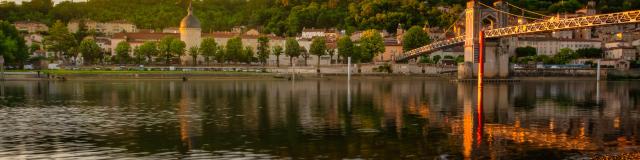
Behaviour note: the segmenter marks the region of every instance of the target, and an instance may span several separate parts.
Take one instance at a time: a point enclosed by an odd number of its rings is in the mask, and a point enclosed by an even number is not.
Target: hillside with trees
[[[220,30],[228,30],[235,26],[246,26],[252,28],[258,28],[265,33],[273,33],[279,35],[294,35],[298,33],[304,28],[327,28],[334,27],[350,31],[371,29],[384,30],[394,32],[398,24],[402,23],[404,27],[419,26],[449,26],[464,9],[465,0],[428,0],[424,1],[416,0],[249,0],[194,0],[195,14],[201,19],[203,31]],[[186,13],[187,0],[91,0],[87,2],[64,2],[54,6],[51,0],[34,0],[18,5],[11,3],[0,3],[0,19],[11,22],[29,20],[51,24],[58,20],[65,22],[75,19],[90,19],[98,21],[126,20],[135,23],[139,28],[152,29],[159,29],[178,26],[181,19]],[[560,12],[572,12],[582,7],[586,0],[508,0],[511,4],[550,15]],[[604,12],[612,12],[640,8],[640,0],[598,0],[598,9]],[[493,0],[482,0],[486,4],[491,4]]]

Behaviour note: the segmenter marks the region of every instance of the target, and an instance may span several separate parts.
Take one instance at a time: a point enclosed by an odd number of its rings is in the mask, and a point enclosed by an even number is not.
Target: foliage
[[[115,49],[116,55],[117,58],[120,64],[124,64],[130,57],[131,48],[130,44],[125,41],[122,41],[117,44]]]
[[[213,38],[203,38],[200,44],[199,51],[204,58],[206,63],[209,64],[210,61],[216,56],[218,47],[217,44]]]
[[[347,57],[353,57],[354,55],[354,45],[349,36],[344,36],[339,39],[337,43],[338,52],[338,56],[343,58],[343,59],[346,63]]]
[[[242,53],[243,53],[241,58],[243,62],[247,63],[245,64],[250,64],[253,60],[254,62],[254,52],[252,47],[248,46],[246,46]]]
[[[433,55],[433,62],[436,64],[440,63],[438,62],[443,58],[439,55],[435,55],[434,57]]]
[[[361,48],[361,61],[366,62],[371,62],[375,56],[379,54],[384,52],[385,47],[384,46],[384,42],[382,36],[378,31],[374,29],[369,29],[371,30],[364,31],[361,38],[359,43]]]
[[[603,52],[603,50],[599,48],[583,48],[576,50],[576,53],[579,58],[602,58]]]
[[[280,65],[280,58],[279,58],[282,53],[283,53],[283,49],[282,46],[278,45],[277,45],[275,46],[274,46],[272,50],[273,50],[272,52],[276,57],[276,62],[278,68]]]
[[[226,55],[227,59],[233,62],[238,62],[243,61],[243,45],[242,41],[240,37],[235,37],[228,40],[227,43],[225,51],[226,51]]]
[[[298,43],[293,37],[290,37],[286,39],[285,46],[285,54],[290,57],[290,64],[293,65],[293,57],[299,57],[301,52],[301,48]]]
[[[570,13],[574,12],[582,7],[582,4],[576,0],[562,0],[564,1],[559,1],[549,6],[549,11],[553,13]]]
[[[460,63],[464,62],[464,56],[460,55],[458,55],[455,59],[456,63]]]
[[[201,54],[199,48],[197,46],[193,46],[188,49],[189,56],[193,57],[192,58],[192,65],[197,65],[197,59],[200,54]]]
[[[0,21],[0,53],[5,61],[5,65],[12,64],[21,66],[29,58],[28,49],[22,36],[20,36],[18,30],[14,26],[9,23],[5,21]]]
[[[264,65],[266,63],[270,53],[269,46],[269,38],[265,36],[262,36],[258,38],[257,55],[258,60]]]
[[[413,49],[418,48],[427,44],[431,41],[427,33],[423,31],[421,27],[415,26],[413,26],[404,34],[402,39],[403,49],[404,51],[408,51]]]
[[[570,62],[572,60],[577,58],[577,54],[572,49],[568,48],[562,48],[557,54],[553,56],[552,61],[553,63],[558,64],[566,64]]]
[[[152,62],[152,58],[153,56],[157,56],[159,52],[156,42],[149,41],[144,43],[140,46],[139,45],[138,51],[141,56],[146,57],[148,62],[146,63],[151,64]]]
[[[313,40],[309,50],[310,54],[318,56],[317,57],[317,66],[320,66],[320,57],[326,54],[326,50],[327,46],[326,45],[326,41],[324,37],[315,37]]]
[[[174,57],[178,57],[184,54],[184,52],[186,45],[185,43],[175,37],[171,36],[167,36],[163,38],[158,42],[158,46],[159,56],[164,59],[166,64],[169,65]]]
[[[533,47],[529,46],[525,47],[520,47],[516,48],[515,53],[516,51],[516,56],[519,57],[535,56],[537,53],[537,49]]]
[[[430,57],[428,56],[430,55],[421,55],[419,59],[419,63],[432,64],[434,63]]]
[[[53,25],[49,30],[49,36],[46,37],[45,40],[47,46],[46,47],[48,50],[54,52],[56,58],[60,58],[63,55],[67,56],[69,52],[69,51],[74,45],[75,38],[70,34],[66,26],[60,21],[56,21]]]
[[[79,48],[80,53],[81,53],[85,63],[88,64],[94,64],[95,60],[99,57],[100,57],[101,48],[98,45],[93,39],[86,39],[81,42]]]

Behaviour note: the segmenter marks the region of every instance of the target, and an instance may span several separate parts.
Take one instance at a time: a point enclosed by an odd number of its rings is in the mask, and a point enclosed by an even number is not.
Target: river
[[[443,80],[403,79],[359,79],[348,83],[344,80],[305,80],[296,82],[283,80],[196,80],[189,81],[153,80],[102,80],[44,81],[8,81],[0,84],[0,159],[104,159],[132,158],[137,159],[340,159],[346,158],[389,159],[557,159],[588,156],[592,154],[637,151],[640,131],[640,83],[629,82],[563,81],[528,81],[500,84],[485,84],[480,90],[475,83],[460,83]]]

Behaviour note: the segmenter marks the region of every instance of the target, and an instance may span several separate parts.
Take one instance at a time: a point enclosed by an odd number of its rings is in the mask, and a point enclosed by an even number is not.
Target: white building
[[[78,31],[82,22],[85,25],[87,30],[95,30],[95,31],[103,33],[107,35],[112,35],[116,33],[125,32],[137,32],[137,27],[133,24],[123,20],[107,22],[100,22],[89,20],[74,20],[69,22],[67,26],[69,31],[69,32],[74,33]]]
[[[537,52],[537,55],[545,55],[552,56],[559,52],[562,48],[567,48],[575,50],[586,48],[602,48],[602,42],[597,40],[573,39],[554,38],[544,37],[520,37],[513,41],[509,41],[509,46],[515,46],[510,48],[510,54],[515,55],[515,49],[519,47],[525,47],[530,46],[536,48]]]

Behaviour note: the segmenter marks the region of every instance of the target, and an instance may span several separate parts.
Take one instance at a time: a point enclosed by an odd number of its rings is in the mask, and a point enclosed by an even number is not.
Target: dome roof
[[[201,28],[200,22],[197,17],[193,15],[193,10],[190,3],[188,10],[188,15],[183,18],[180,24],[180,28]]]

